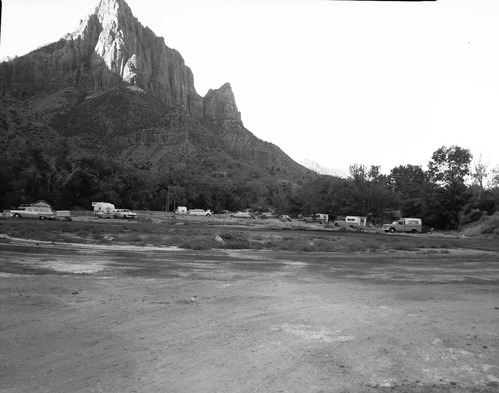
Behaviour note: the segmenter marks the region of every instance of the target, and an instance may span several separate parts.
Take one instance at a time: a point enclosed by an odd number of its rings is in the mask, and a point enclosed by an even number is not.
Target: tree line
[[[46,200],[58,209],[91,209],[92,201],[108,201],[120,207],[136,210],[173,210],[180,205],[196,208],[210,209],[215,212],[251,209],[263,211],[273,210],[277,213],[295,216],[326,213],[333,217],[352,215],[366,216],[375,225],[403,216],[422,218],[425,225],[439,229],[455,229],[484,215],[494,214],[499,203],[499,167],[491,170],[479,160],[474,162],[470,151],[459,146],[441,147],[433,153],[426,170],[417,165],[401,165],[391,169],[390,174],[382,174],[379,166],[351,165],[349,178],[318,175],[301,185],[279,180],[278,175],[243,180],[236,176],[214,178],[179,164],[159,172],[134,168],[101,156],[75,157],[67,143],[61,141],[47,150],[30,147],[22,157],[14,159],[0,158],[0,203],[5,210],[40,199]]]

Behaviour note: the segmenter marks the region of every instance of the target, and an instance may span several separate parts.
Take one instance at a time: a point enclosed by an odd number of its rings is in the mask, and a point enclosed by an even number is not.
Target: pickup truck
[[[255,218],[255,217],[252,213],[245,211],[239,211],[235,213],[231,213],[230,216],[232,218]]]
[[[274,213],[270,212],[263,212],[257,215],[257,217],[261,219],[276,218],[278,218],[278,215]]]
[[[396,221],[395,221],[390,224],[384,224],[381,229],[388,233],[402,232],[411,233],[418,233],[422,232],[422,223],[421,219],[417,218],[402,218]]]

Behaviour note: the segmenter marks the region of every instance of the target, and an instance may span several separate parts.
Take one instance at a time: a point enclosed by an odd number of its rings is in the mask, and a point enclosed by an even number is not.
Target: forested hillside
[[[382,174],[379,166],[350,165],[350,175],[347,179],[323,175],[312,178],[301,184],[281,181],[278,168],[264,177],[254,171],[252,180],[247,180],[251,173],[238,176],[236,167],[230,175],[208,176],[181,164],[160,172],[128,165],[100,156],[74,157],[68,144],[62,140],[46,151],[32,147],[14,159],[3,159],[0,163],[0,202],[4,210],[42,198],[60,209],[91,209],[91,201],[109,201],[118,206],[138,210],[172,210],[180,204],[193,208],[208,208],[216,212],[226,209],[232,211],[250,208],[256,210],[271,210],[296,216],[300,214],[327,213],[334,217],[349,215],[365,215],[374,225],[400,216],[421,217],[427,226],[442,229],[455,229],[484,215],[492,215],[499,204],[499,168],[489,169],[480,162],[476,162],[468,150],[459,146],[441,147],[435,151],[429,161],[427,170],[415,165],[403,165],[393,168],[388,175]]]

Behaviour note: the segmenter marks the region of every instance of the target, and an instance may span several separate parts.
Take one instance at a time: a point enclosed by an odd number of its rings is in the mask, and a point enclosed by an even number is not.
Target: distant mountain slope
[[[348,172],[339,169],[327,167],[311,159],[307,158],[307,159],[301,161],[300,164],[309,169],[319,174],[323,175],[327,175],[345,178],[349,176]]]

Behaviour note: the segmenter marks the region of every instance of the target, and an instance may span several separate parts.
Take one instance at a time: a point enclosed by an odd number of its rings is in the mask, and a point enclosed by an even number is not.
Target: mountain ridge
[[[196,91],[192,72],[178,51],[167,47],[163,37],[157,37],[152,30],[140,23],[124,0],[99,0],[93,13],[84,18],[74,32],[66,34],[64,38],[11,61],[0,64],[0,83],[5,101],[15,98],[21,100],[15,112],[0,112],[9,129],[0,142],[5,147],[4,151],[18,150],[20,145],[48,144],[59,136],[69,141],[78,157],[93,153],[120,160],[124,164],[156,171],[163,171],[180,163],[203,173],[236,173],[242,168],[246,168],[245,173],[296,183],[313,176],[313,172],[294,161],[277,146],[258,138],[244,127],[230,83],[226,83],[217,89],[210,89],[203,98]],[[33,123],[39,124],[34,132]],[[23,122],[15,120],[24,116]],[[203,162],[212,162],[207,167]]]

